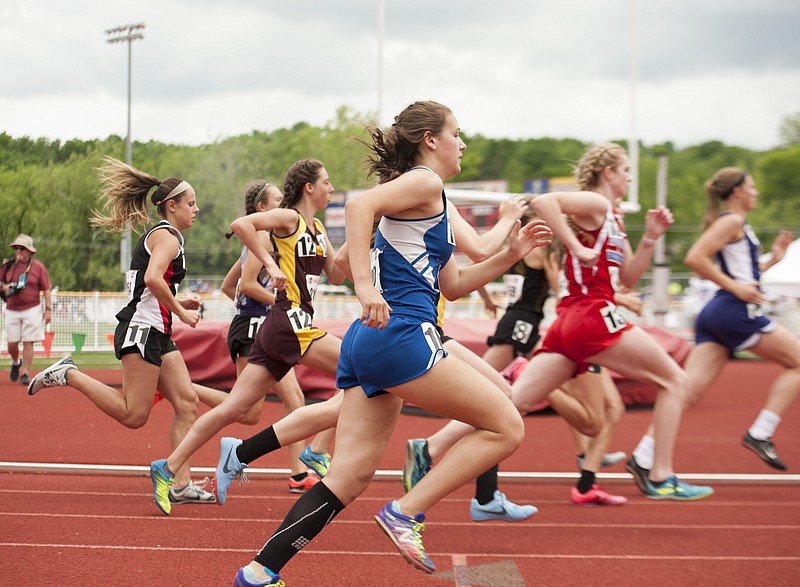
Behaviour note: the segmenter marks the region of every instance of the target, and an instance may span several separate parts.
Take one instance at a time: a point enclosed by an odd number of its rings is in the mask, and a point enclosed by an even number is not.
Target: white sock
[[[781,420],[781,416],[767,409],[762,409],[755,421],[748,431],[750,436],[758,440],[765,440],[773,436]]]
[[[653,437],[645,434],[642,438],[632,454],[639,466],[646,469],[650,469],[653,467],[655,442]]]

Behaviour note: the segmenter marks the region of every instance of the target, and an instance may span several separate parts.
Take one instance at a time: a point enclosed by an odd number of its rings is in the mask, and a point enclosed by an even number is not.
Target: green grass
[[[78,354],[71,354],[72,358],[81,369],[116,369],[121,368],[121,362],[117,360],[112,351],[101,351],[99,352],[85,352]],[[59,359],[63,355],[54,353],[48,358],[41,356],[35,357],[33,363],[33,369],[38,371],[43,369]],[[10,369],[11,359],[6,356],[0,360],[0,369],[6,370]]]

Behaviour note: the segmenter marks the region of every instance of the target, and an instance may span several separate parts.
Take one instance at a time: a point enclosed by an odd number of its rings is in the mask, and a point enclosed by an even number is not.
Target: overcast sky
[[[635,133],[647,145],[671,140],[678,148],[713,140],[760,150],[778,146],[781,118],[800,111],[800,0],[386,0],[382,122],[387,123],[402,108],[416,99],[435,99],[452,107],[464,132],[498,138],[574,137],[589,142],[631,137],[632,132],[630,66],[632,13],[638,14],[639,81],[636,87]],[[377,0],[0,0],[0,130],[15,136],[88,139],[127,134],[127,44],[109,45],[105,30],[121,25],[145,22],[144,39],[133,43],[132,139],[197,145],[256,130],[268,132],[303,121],[320,126],[335,118],[336,109],[344,104],[361,113],[379,111]]]

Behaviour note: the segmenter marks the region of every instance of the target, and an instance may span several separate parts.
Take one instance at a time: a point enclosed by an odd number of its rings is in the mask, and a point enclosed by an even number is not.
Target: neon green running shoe
[[[424,439],[409,439],[406,445],[406,454],[402,477],[404,489],[406,493],[410,491],[430,470],[433,464],[427,449],[428,442]]]
[[[150,465],[150,473],[154,491],[154,499],[158,507],[165,515],[169,515],[171,511],[171,505],[169,497],[169,488],[175,478],[167,472],[167,459],[161,459],[152,462]]]
[[[331,456],[328,452],[316,453],[311,450],[310,445],[307,445],[300,454],[299,460],[316,473],[317,476],[321,479],[325,477],[331,462]]]
[[[680,481],[674,474],[662,483],[656,483],[649,479],[646,482],[645,496],[651,499],[658,500],[662,500],[666,499],[680,501],[689,501],[702,499],[711,495],[714,493],[713,488],[706,486],[698,486]]]

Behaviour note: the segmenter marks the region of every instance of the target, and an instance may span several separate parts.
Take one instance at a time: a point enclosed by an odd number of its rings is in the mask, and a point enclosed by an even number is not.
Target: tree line
[[[224,275],[240,253],[237,243],[223,239],[231,220],[243,213],[243,190],[250,180],[261,178],[282,186],[284,173],[294,161],[312,156],[323,161],[337,190],[363,189],[371,184],[363,164],[367,151],[362,141],[369,139],[363,122],[373,118],[341,106],[334,119],[319,128],[303,122],[270,132],[256,131],[204,145],[188,146],[149,141],[133,143],[133,165],[160,178],[181,177],[196,187],[200,216],[185,238],[188,275]],[[11,243],[20,231],[34,236],[39,258],[47,264],[53,283],[66,291],[120,291],[123,283],[119,261],[120,235],[92,228],[88,221],[101,193],[96,173],[105,155],[125,160],[125,139],[114,135],[104,139],[57,141],[44,138],[14,137],[2,132],[0,142],[0,243]],[[670,142],[651,146],[640,144],[639,199],[643,211],[655,205],[658,157],[668,156],[667,200],[677,222],[667,234],[667,250],[673,271],[686,272],[681,258],[699,233],[699,225],[707,202],[702,184],[721,166],[740,166],[753,174],[761,194],[758,209],[749,216],[767,251],[780,227],[790,228],[800,238],[800,115],[788,116],[780,130],[784,145],[767,151],[756,151],[715,141],[678,149]],[[455,181],[507,179],[511,191],[522,191],[527,179],[568,176],[588,144],[571,138],[500,139],[464,133],[463,137],[468,146],[462,161],[463,170]],[[628,215],[625,223],[635,245],[643,227],[643,212]]]

